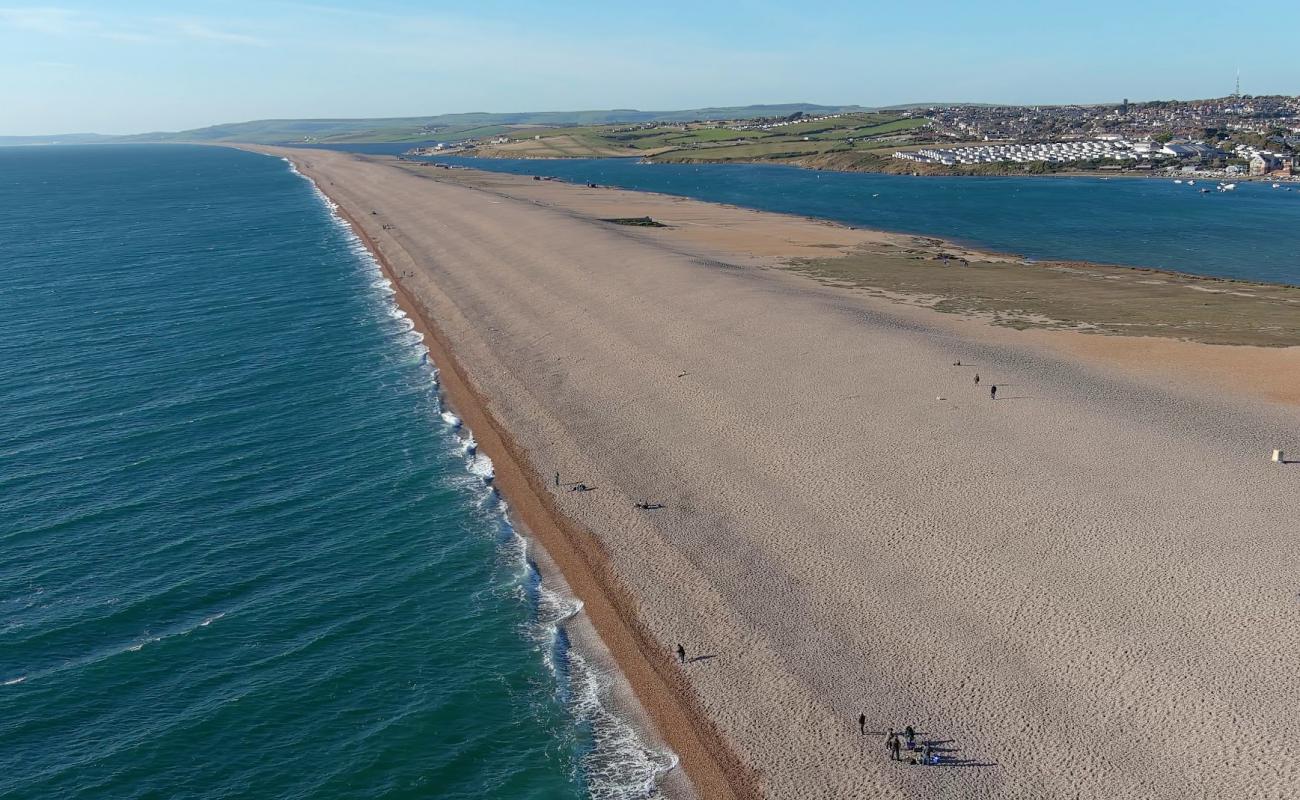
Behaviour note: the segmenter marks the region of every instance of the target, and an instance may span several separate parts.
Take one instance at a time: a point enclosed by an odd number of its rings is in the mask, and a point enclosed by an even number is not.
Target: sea
[[[439,372],[375,262],[314,186],[282,159],[213,146],[0,148],[0,798],[470,798],[630,800],[658,795],[657,781],[676,765],[673,753],[648,744],[608,700],[618,678],[574,644],[567,629],[582,607],[540,569],[537,551],[513,526],[488,460],[439,393]]]
[[[662,193],[830,220],[856,226],[949,239],[983,249],[1020,255],[1032,260],[1069,260],[1155,268],[1223,278],[1300,285],[1300,183],[1236,182],[1232,190],[1219,190],[1220,181],[1186,177],[1134,178],[1072,177],[933,177],[821,171],[771,164],[674,164],[640,163],[634,159],[575,159],[551,160],[444,157],[432,160],[489,170]]]

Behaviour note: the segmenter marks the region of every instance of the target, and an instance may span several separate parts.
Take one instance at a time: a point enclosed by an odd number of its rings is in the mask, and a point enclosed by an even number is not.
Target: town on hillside
[[[1103,174],[1190,174],[1223,177],[1253,176],[1277,180],[1300,180],[1300,97],[1233,95],[1224,98],[1189,101],[1122,102],[1109,105],[1022,106],[948,105],[808,115],[804,111],[777,118],[656,122],[578,126],[503,126],[487,136],[451,141],[410,151],[417,155],[458,153],[492,157],[538,158],[633,157],[650,162],[780,162],[815,168],[923,174],[1029,174],[1094,171]]]

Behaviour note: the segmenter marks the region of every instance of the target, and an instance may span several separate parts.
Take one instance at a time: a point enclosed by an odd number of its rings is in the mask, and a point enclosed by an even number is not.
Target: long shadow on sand
[[[954,746],[954,740],[921,740],[921,746],[929,745],[932,753],[938,758],[937,763],[930,765],[934,767],[963,767],[967,768],[984,767],[995,767],[999,765],[995,762],[963,758],[958,755],[960,748]]]

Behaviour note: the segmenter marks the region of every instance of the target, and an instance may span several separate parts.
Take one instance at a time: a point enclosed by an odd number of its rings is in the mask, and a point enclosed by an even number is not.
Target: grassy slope
[[[502,145],[487,145],[479,148],[480,155],[502,157],[589,157],[606,156],[647,157],[666,162],[713,162],[775,160],[818,166],[817,159],[838,169],[882,169],[882,160],[896,147],[914,140],[913,135],[928,124],[925,119],[905,117],[898,113],[851,112],[831,119],[795,123],[766,129],[739,129],[712,123],[684,125],[570,127],[528,131],[528,140]]]
[[[644,111],[625,109],[558,112],[491,113],[479,112],[433,116],[366,119],[276,119],[224,124],[178,132],[159,132],[121,137],[109,137],[112,141],[244,142],[269,144],[315,142],[365,142],[444,141],[490,135],[507,130],[509,126],[555,126],[632,124],[659,121],[746,119],[768,116],[783,116],[799,111],[814,114],[854,111],[859,107],[829,107],[810,104],[784,104],[666,111]],[[59,137],[38,137],[45,141]]]

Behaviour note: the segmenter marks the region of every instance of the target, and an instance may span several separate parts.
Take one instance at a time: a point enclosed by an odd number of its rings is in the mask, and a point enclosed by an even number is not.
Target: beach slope
[[[1214,380],[1183,381],[1136,356],[1120,364],[1059,343],[1075,333],[1012,330],[906,305],[775,267],[771,257],[807,258],[859,247],[879,234],[666,198],[683,222],[666,231],[608,223],[563,200],[564,186],[549,201],[451,179],[442,171],[342,153],[261,149],[290,159],[353,218],[426,322],[453,401],[503,472],[500,486],[555,559],[702,797],[1097,798],[1293,797],[1300,788],[1300,687],[1294,662],[1300,634],[1295,566],[1300,563],[1300,466],[1269,463],[1271,447],[1300,448],[1300,411],[1275,394],[1221,391]],[[934,768],[890,762],[882,734],[911,723],[941,760]],[[631,194],[601,189],[610,208],[647,202]],[[1276,364],[1296,364],[1295,348],[1272,349]],[[685,645],[689,663],[676,664],[676,644]]]

